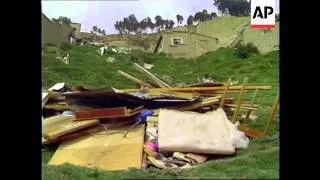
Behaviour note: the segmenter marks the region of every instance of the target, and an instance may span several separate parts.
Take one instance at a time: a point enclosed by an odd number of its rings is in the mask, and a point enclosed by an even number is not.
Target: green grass
[[[215,160],[210,161],[198,167],[187,170],[171,171],[173,170],[160,170],[153,168],[145,170],[132,170],[126,171],[108,172],[70,165],[54,166],[46,165],[55,151],[55,147],[43,152],[43,169],[44,177],[49,180],[77,179],[114,179],[137,178],[141,179],[146,178],[173,178],[177,179],[206,178],[241,179],[263,178],[270,179],[279,178],[279,118],[278,116],[272,128],[273,135],[260,139],[251,140],[248,149],[240,150],[236,156],[223,159]],[[222,48],[214,52],[210,52],[196,59],[173,59],[169,58],[164,55],[145,54],[140,52],[135,52],[136,57],[146,58],[154,63],[154,68],[149,71],[161,77],[166,76],[171,82],[167,82],[173,86],[179,83],[196,83],[198,78],[200,78],[207,73],[211,73],[218,81],[226,82],[228,78],[239,81],[240,85],[244,77],[249,77],[249,84],[260,85],[272,85],[272,90],[258,92],[257,102],[260,104],[257,120],[248,124],[252,127],[263,130],[270,115],[271,108],[279,90],[279,52],[275,51],[265,54],[253,56],[246,59],[239,59],[234,55],[235,49],[226,48]],[[54,58],[55,54],[45,53],[43,63],[43,88],[47,88],[58,82],[66,82],[68,86],[83,85],[89,88],[104,88],[108,87],[123,88],[134,88],[135,84],[128,80],[117,74],[117,70],[121,70],[143,80],[147,80],[144,76],[134,69],[131,61],[130,55],[116,55],[117,62],[110,64],[106,62],[107,56],[101,57],[96,50],[97,48],[90,46],[83,47],[74,47],[68,52],[71,58],[69,66]],[[248,93],[244,98],[249,100],[253,93]]]

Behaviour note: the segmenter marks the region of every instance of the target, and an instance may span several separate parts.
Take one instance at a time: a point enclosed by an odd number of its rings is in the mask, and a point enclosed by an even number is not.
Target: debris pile
[[[191,168],[218,156],[233,156],[240,148],[247,148],[249,141],[249,137],[263,137],[266,133],[252,129],[245,125],[240,125],[239,121],[241,117],[248,118],[252,112],[258,109],[253,97],[251,102],[246,102],[241,99],[245,92],[254,90],[256,94],[260,90],[269,90],[272,86],[257,86],[247,85],[247,78],[241,86],[233,86],[230,79],[227,83],[208,82],[180,87],[172,87],[161,79],[138,64],[134,66],[149,78],[152,82],[145,82],[122,71],[118,71],[120,75],[139,84],[141,88],[137,89],[118,89],[114,88],[104,89],[91,89],[81,86],[70,88],[64,83],[59,83],[42,93],[43,120],[42,124],[43,132],[42,144],[46,146],[52,144],[60,144],[49,163],[51,165],[57,165],[68,163],[80,166],[98,168],[105,170],[121,170],[131,168],[146,168],[151,166],[163,169],[180,168],[180,169]],[[239,93],[238,98],[231,97],[230,93]],[[268,123],[270,127],[273,116]],[[277,109],[278,101],[273,108]]]

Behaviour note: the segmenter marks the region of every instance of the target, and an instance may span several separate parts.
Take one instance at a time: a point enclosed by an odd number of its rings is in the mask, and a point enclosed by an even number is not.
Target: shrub
[[[275,20],[278,21],[280,21],[280,14],[276,14],[275,16]]]
[[[47,47],[50,46],[55,47],[55,45],[51,43],[47,43],[43,46]]]
[[[259,54],[259,49],[258,51],[257,45],[256,47],[253,43],[250,43],[246,44],[237,44],[236,48],[238,49],[235,51],[235,55],[240,58],[245,59],[243,58],[247,58],[252,54]]]
[[[46,53],[53,54],[57,53],[57,48],[53,46],[47,46],[44,48],[44,52]]]
[[[141,50],[134,50],[131,52],[131,56],[130,59],[132,62],[136,62],[140,64],[146,63],[151,64],[155,61],[157,60],[157,55],[152,53],[145,52]]]
[[[68,51],[68,50],[72,49],[72,45],[68,42],[62,42],[60,45],[60,49],[64,51]]]

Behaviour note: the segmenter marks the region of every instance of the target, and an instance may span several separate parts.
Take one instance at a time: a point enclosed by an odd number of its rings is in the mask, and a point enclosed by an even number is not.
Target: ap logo
[[[251,27],[254,28],[275,28],[275,0],[251,0]]]

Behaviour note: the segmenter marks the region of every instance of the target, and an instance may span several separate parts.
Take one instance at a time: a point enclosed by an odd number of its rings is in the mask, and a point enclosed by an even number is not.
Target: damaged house
[[[194,32],[188,31],[184,31],[180,30],[178,31],[164,31],[159,39],[156,47],[154,52],[157,53],[163,52],[171,55],[176,58],[192,58],[197,57],[207,52],[216,50],[218,47],[219,42],[218,38]]]
[[[71,25],[61,22],[60,23],[55,21],[50,20],[47,16],[42,13],[42,46],[45,44],[59,44],[63,42],[68,42],[68,35],[75,29],[76,36],[77,36],[78,30],[81,27],[80,24],[73,23],[73,25]]]

